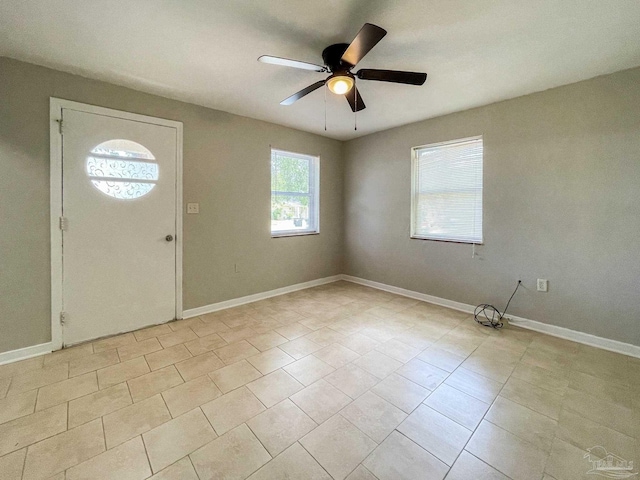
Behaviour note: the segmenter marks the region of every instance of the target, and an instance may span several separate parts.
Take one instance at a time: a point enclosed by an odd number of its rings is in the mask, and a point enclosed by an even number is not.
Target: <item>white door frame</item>
[[[62,234],[60,219],[62,215],[63,197],[62,187],[63,183],[62,168],[63,162],[61,121],[63,108],[83,112],[175,128],[177,133],[176,184],[176,283],[175,287],[176,297],[176,307],[175,318],[182,318],[182,310],[183,212],[182,179],[183,167],[183,124],[179,122],[95,106],[57,98],[50,97],[50,220],[51,242],[51,334],[52,338],[51,345],[52,350],[62,349],[63,343],[63,334],[60,315],[64,311],[63,298],[63,265]]]

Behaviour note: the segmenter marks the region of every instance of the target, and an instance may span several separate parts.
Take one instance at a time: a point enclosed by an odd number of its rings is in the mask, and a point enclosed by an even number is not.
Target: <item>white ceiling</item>
[[[640,65],[640,0],[306,0],[99,0],[3,0],[0,4],[0,55],[6,56],[193,103],[341,139],[350,139],[387,128],[499,101]],[[426,71],[430,75],[423,87],[361,81],[358,86],[368,108],[357,115],[358,130],[354,132],[354,116],[343,98],[327,93],[327,128],[324,132],[325,95],[321,89],[288,107],[278,105],[281,100],[322,78],[324,74],[258,63],[255,59],[263,53],[321,64],[321,50],[331,43],[350,42],[365,21],[386,28],[388,35],[368,54],[358,67]]]

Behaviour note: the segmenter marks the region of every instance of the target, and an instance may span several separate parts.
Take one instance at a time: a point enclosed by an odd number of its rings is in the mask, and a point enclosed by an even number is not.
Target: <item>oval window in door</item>
[[[154,156],[147,148],[140,144],[129,140],[121,139],[115,139],[104,142],[93,148],[86,162],[86,171],[94,187],[103,193],[114,198],[128,200],[139,198],[149,193],[154,187],[159,177],[159,169]]]

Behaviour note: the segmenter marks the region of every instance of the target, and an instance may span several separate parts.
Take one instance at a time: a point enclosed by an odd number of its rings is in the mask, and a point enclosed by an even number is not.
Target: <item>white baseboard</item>
[[[581,332],[520,317],[506,315],[509,324],[522,328],[542,333],[610,351],[634,357],[640,358],[640,346],[634,345]],[[425,294],[385,284],[347,275],[342,275],[343,280],[355,283],[411,298],[424,301],[468,313],[473,314],[475,306]]]
[[[640,346],[638,346],[577,331],[528,319],[520,317],[512,316],[507,315],[509,324],[516,326],[583,344],[626,355],[634,357],[640,358]]]
[[[342,275],[342,280],[378,289],[384,291],[396,294],[410,298],[427,302],[467,313],[473,313],[476,306],[474,306],[438,297],[393,286],[348,275]]]
[[[52,352],[52,342],[46,343],[9,351],[0,353],[0,365],[16,362],[16,361],[23,360],[41,355]]]
[[[183,311],[183,318],[189,318],[221,310],[246,304],[300,290],[330,283],[342,280],[343,275],[333,275],[335,276],[326,277],[306,282],[296,284],[272,290],[246,296],[228,300],[187,310]]]

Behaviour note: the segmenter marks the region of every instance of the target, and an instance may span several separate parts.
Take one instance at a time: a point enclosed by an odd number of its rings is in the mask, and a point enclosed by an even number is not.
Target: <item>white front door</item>
[[[63,342],[67,345],[165,322],[176,318],[176,230],[177,128],[71,109],[63,108],[62,163],[63,250],[62,299],[64,313]]]

